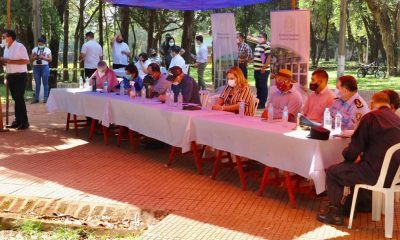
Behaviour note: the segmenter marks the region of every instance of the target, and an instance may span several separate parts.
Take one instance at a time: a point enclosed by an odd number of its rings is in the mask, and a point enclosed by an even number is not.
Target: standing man
[[[113,63],[112,68],[114,69],[125,68],[128,64],[129,58],[131,54],[128,44],[124,42],[124,40],[121,34],[117,34],[113,39],[111,45],[112,43],[112,53]]]
[[[197,36],[196,37],[196,42],[198,46],[198,50],[196,58],[196,64],[193,66],[197,68],[198,78],[198,85],[201,90],[205,90],[206,88],[205,82],[204,79],[204,72],[207,65],[208,59],[208,47],[203,42],[203,36],[199,35]]]
[[[7,83],[9,87],[11,94],[12,98],[16,104],[14,105],[15,111],[15,121],[12,122],[12,124],[7,126],[7,128],[16,128],[22,130],[29,128],[29,125],[24,97],[27,79],[27,64],[29,64],[29,58],[27,50],[24,45],[16,41],[16,34],[14,30],[4,30],[2,34],[2,38],[5,42],[6,46],[4,53],[4,57],[0,58],[0,65],[6,66],[6,75]]]
[[[169,66],[168,69],[173,67],[175,66],[179,66],[182,70],[185,67],[186,63],[182,56],[179,53],[181,49],[179,46],[173,46],[171,49],[171,54],[172,58]]]
[[[270,46],[267,42],[267,33],[260,33],[258,37],[258,43],[255,48],[254,53],[254,58],[253,62],[254,68],[254,76],[256,83],[257,97],[260,101],[258,107],[259,109],[264,107],[267,99],[268,93],[268,79],[270,72],[270,59],[271,59],[270,55],[271,51]]]
[[[46,40],[43,36],[37,40],[38,44],[32,51],[32,55],[31,59],[33,62],[33,73],[35,81],[35,98],[32,102],[32,104],[39,103],[40,90],[41,84],[43,84],[44,94],[44,102],[46,104],[49,92],[48,80],[50,71],[49,64],[52,60],[51,50],[45,46]]]
[[[92,32],[87,32],[85,36],[86,36],[86,38],[87,42],[83,44],[80,56],[80,60],[84,62],[85,79],[86,78],[90,78],[93,74],[96,71],[98,62],[99,62],[103,59],[103,55],[102,48],[99,43],[98,44],[96,40],[94,40],[94,33]]]
[[[237,33],[238,49],[238,65],[246,79],[248,78],[248,73],[247,66],[248,62],[252,59],[252,51],[248,44],[244,42],[245,38],[245,37],[243,33]]]

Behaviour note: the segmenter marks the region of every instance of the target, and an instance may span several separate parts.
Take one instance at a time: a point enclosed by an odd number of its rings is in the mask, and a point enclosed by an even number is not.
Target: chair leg
[[[104,140],[104,144],[107,145],[108,145],[109,141],[109,128],[108,128],[104,126],[102,126]]]
[[[385,199],[385,237],[388,238],[392,238],[393,228],[393,223],[394,205],[394,193],[389,191],[384,193]]]
[[[355,209],[357,197],[358,196],[359,186],[356,185],[354,189],[353,197],[352,202],[350,215],[349,220],[348,229],[351,229],[352,228],[352,224],[354,216]]]
[[[95,127],[97,120],[93,119],[92,119],[90,124],[89,137],[90,140],[93,140],[93,138]]]
[[[243,168],[242,161],[241,163],[241,158],[239,156],[235,155],[236,163],[237,163],[237,167],[241,183],[242,187],[242,190],[245,191],[247,187],[246,180],[246,174]]]
[[[74,126],[75,134],[77,137],[79,133],[78,132],[78,123],[76,114],[74,114],[73,116]]]
[[[270,167],[266,166],[265,166],[263,175],[260,185],[258,193],[259,196],[262,196],[264,192],[266,186],[268,182],[269,177]]]
[[[136,146],[135,142],[134,135],[133,131],[129,129],[128,132],[129,137],[131,146],[132,148],[132,150],[135,154],[136,150]]]
[[[211,177],[214,181],[219,170],[219,168],[221,161],[222,151],[218,150],[216,150],[216,157],[214,165],[213,172]]]
[[[372,220],[375,221],[379,221],[381,220],[382,208],[382,201],[383,193],[375,191],[372,191]]]
[[[119,147],[121,146],[121,142],[123,137],[124,132],[124,128],[123,126],[119,126],[118,133],[117,142],[117,146]]]
[[[294,193],[294,191],[291,179],[289,172],[285,171],[284,170],[285,182],[287,189],[290,202],[291,206],[294,208],[296,207],[296,201]]]
[[[171,148],[169,156],[166,164],[165,167],[169,167],[171,166],[174,159],[176,155],[176,148],[177,147],[171,146]]]
[[[193,140],[191,144],[192,150],[192,152],[194,156],[197,169],[199,174],[202,174],[202,160],[200,155],[199,157],[199,155],[196,142],[194,141]]]
[[[70,130],[69,129],[70,121],[70,115],[72,114],[68,113],[67,116],[66,127],[66,131]]]

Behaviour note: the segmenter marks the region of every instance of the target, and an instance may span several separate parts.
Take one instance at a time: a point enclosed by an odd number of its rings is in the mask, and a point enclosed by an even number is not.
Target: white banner
[[[213,83],[215,88],[226,85],[226,71],[233,66],[236,60],[237,60],[238,52],[235,23],[234,14],[232,13],[219,13],[211,15],[212,30],[213,42],[213,53],[214,75]]]
[[[293,80],[297,82],[304,91],[307,88],[310,48],[310,10],[289,10],[287,11],[275,11],[271,12],[271,47],[272,51],[271,62],[271,72],[275,73],[282,68],[290,69],[293,74]]]

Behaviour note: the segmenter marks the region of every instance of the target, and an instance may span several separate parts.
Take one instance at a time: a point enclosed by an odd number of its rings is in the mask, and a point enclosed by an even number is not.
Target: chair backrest
[[[260,100],[256,97],[253,97],[254,108],[253,115],[254,116],[257,110],[259,103]]]
[[[398,143],[389,148],[386,152],[382,167],[380,173],[378,180],[375,186],[383,188],[384,186],[385,181],[388,169],[394,153],[399,150],[400,150],[400,143]],[[399,169],[398,169],[392,183],[392,187],[400,182],[400,173]]]
[[[188,74],[190,65],[189,64],[185,64],[183,68],[182,69],[182,70],[184,74]]]
[[[210,94],[209,91],[205,90],[200,90],[199,92],[201,104],[202,106],[207,107],[207,105],[208,99]]]

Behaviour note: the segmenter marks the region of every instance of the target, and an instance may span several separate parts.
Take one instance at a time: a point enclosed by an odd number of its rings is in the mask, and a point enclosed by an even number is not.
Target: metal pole
[[[6,123],[8,126],[9,122],[9,87],[7,82],[7,80],[5,84],[6,88]],[[10,29],[11,27],[11,0],[8,0],[7,3],[7,28]]]
[[[366,54],[365,61],[366,64],[368,64],[368,63],[369,58],[368,60],[369,55],[368,57],[369,49],[369,40],[367,36]]]
[[[339,51],[338,62],[337,76],[338,78],[343,75],[344,75],[345,65],[346,45],[346,32],[347,6],[347,0],[341,0],[340,15],[340,19],[339,40],[339,46],[338,53]]]

